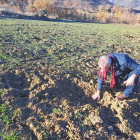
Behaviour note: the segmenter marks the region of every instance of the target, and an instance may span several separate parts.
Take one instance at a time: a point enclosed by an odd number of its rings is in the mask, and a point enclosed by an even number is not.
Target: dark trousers
[[[133,93],[138,85],[139,81],[139,77],[137,76],[135,80],[133,85],[127,86],[124,91],[123,94],[125,97],[129,97],[130,94]],[[133,71],[131,72],[122,79],[117,79],[117,80],[116,83],[117,81],[117,86],[115,87],[119,88],[121,84],[129,78],[134,74]]]

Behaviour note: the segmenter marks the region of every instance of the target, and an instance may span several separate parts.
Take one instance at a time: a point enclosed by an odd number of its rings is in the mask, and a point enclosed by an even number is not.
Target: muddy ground
[[[121,101],[119,102],[115,101],[115,97],[121,94],[125,87],[123,86],[119,89],[116,90],[108,88],[109,84],[109,77],[107,83],[104,88],[104,93],[100,101],[94,101],[91,99],[91,95],[96,92],[96,80],[92,79],[88,82],[81,78],[77,78],[67,71],[63,71],[56,68],[51,68],[44,64],[43,65],[40,60],[39,65],[29,68],[28,65],[20,65],[12,69],[2,69],[2,72],[0,76],[1,80],[1,84],[4,88],[5,95],[1,94],[0,102],[7,107],[7,114],[9,114],[10,123],[7,126],[7,131],[10,132],[14,130],[14,132],[22,132],[22,135],[19,139],[23,138],[24,140],[28,140],[32,138],[34,140],[47,140],[45,139],[54,140],[60,139],[64,140],[83,139],[81,140],[104,139],[122,139],[124,140],[129,138],[136,140],[140,139],[140,90],[138,87],[136,92],[127,100]],[[17,115],[16,117],[10,116],[16,109]],[[0,127],[4,129],[4,125]]]

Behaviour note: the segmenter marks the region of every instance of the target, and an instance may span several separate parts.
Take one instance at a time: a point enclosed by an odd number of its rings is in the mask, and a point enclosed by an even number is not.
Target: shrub
[[[131,21],[131,17],[130,13],[122,13],[119,18],[120,23],[129,24]]]
[[[50,0],[35,0],[33,4],[32,6],[31,4],[31,11],[34,11],[38,9],[44,9],[48,11],[53,10],[53,6],[52,8],[53,2]]]
[[[122,12],[122,9],[120,7],[118,10],[117,8],[114,16],[114,19],[118,19]]]
[[[111,12],[111,8],[109,8],[104,10],[109,13]]]
[[[40,2],[37,0],[36,0],[33,5],[33,7],[37,10],[39,8],[43,8],[41,6],[41,2]]]
[[[110,13],[111,11],[111,5],[109,4],[105,6],[105,11]]]
[[[46,15],[47,13],[47,11],[43,9],[38,9],[36,12],[36,14],[37,16],[42,17]]]
[[[102,22],[108,23],[112,23],[113,21],[113,14],[109,13],[106,13],[104,19],[104,21]]]
[[[104,13],[99,11],[97,14],[96,18],[98,19],[96,20],[103,21],[105,18]]]

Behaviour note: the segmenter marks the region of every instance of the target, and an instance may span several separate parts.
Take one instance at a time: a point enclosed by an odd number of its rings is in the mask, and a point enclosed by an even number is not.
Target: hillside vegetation
[[[23,15],[29,16],[28,19],[37,19],[48,20],[47,18],[58,21],[63,20],[71,21],[90,22],[114,23],[132,24],[135,25],[140,23],[140,13],[136,13],[133,9],[122,6],[117,5],[113,5],[113,4],[106,0],[102,0],[96,1],[97,0],[91,1],[83,0],[75,1],[63,0],[59,1],[49,0],[21,0],[23,1],[16,0],[12,1],[4,0],[0,2],[0,16],[5,17],[3,16],[9,17],[13,17],[19,18],[25,16]],[[15,15],[17,14],[15,13],[19,14],[21,15]],[[31,16],[35,18],[30,18]]]
[[[130,138],[135,140],[140,138],[140,127],[139,120],[140,116],[139,112],[140,108],[140,88],[138,87],[136,92],[127,100],[121,101],[119,102],[115,101],[115,97],[121,94],[125,88],[123,85],[120,89],[116,90],[108,88],[110,80],[109,75],[105,84],[102,97],[100,101],[94,101],[90,98],[96,91],[98,65],[97,64],[99,57],[110,53],[125,53],[140,63],[140,28],[136,26],[128,25],[99,24],[87,23],[73,23],[51,22],[0,18],[0,59],[1,57],[0,73],[0,139],[29,140],[70,140],[113,139],[126,139]]]

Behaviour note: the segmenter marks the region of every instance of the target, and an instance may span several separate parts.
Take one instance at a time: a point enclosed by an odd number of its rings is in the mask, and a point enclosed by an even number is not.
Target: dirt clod
[[[93,114],[95,113],[91,113],[89,116],[89,118],[93,125],[100,124],[104,123],[103,122],[101,118],[99,116],[95,115]]]

